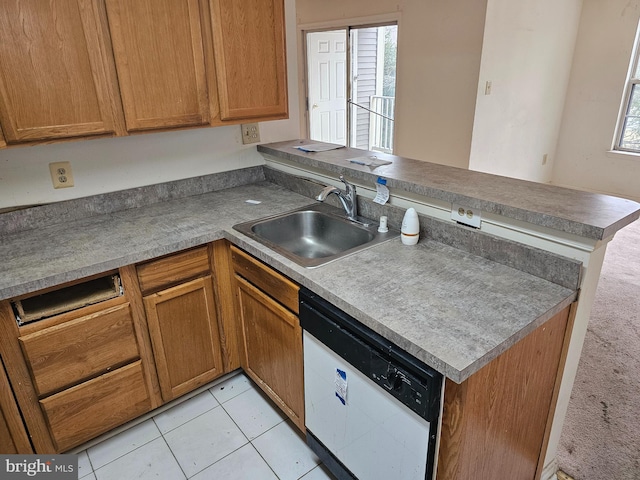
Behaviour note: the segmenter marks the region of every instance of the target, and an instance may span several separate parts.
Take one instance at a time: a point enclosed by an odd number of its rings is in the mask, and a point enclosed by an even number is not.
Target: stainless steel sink
[[[381,233],[377,231],[378,225],[365,219],[361,222],[355,222],[346,218],[341,210],[328,205],[319,203],[277,215],[235,225],[233,228],[263,244],[304,267],[310,268],[319,266],[398,236],[398,232],[392,231]]]

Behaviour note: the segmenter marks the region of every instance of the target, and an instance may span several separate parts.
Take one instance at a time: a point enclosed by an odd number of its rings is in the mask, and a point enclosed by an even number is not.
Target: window
[[[640,53],[639,41],[640,33],[640,27],[635,40],[632,58],[624,93],[621,111],[614,141],[614,149],[619,150],[640,153],[640,63],[639,59]]]
[[[393,153],[393,140],[397,39],[397,24],[360,27],[350,27],[326,31],[306,32],[308,124],[309,139],[388,153]]]

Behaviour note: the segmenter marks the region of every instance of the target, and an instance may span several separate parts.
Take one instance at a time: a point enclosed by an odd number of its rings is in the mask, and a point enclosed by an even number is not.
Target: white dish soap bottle
[[[403,219],[401,230],[401,240],[404,245],[414,245],[418,243],[419,237],[419,221],[417,213],[414,208],[409,208],[406,212]]]

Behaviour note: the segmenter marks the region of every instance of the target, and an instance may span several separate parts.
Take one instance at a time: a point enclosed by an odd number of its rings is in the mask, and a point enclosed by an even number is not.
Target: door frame
[[[300,118],[300,131],[306,139],[310,137],[310,121],[308,107],[308,89],[306,32],[328,31],[342,29],[347,29],[347,98],[351,98],[351,76],[350,37],[349,33],[350,29],[357,28],[382,26],[386,24],[397,24],[399,33],[401,28],[401,12],[393,12],[384,14],[362,17],[344,18],[318,22],[297,24],[298,49],[298,83]],[[351,120],[351,108],[347,108],[347,126]]]

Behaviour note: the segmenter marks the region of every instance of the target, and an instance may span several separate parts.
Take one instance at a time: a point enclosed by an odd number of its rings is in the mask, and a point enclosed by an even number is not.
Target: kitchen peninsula
[[[23,358],[19,329],[36,325],[17,327],[9,301],[120,270],[131,311],[139,352],[130,355],[147,385],[149,400],[140,410],[155,408],[165,401],[159,395],[148,333],[142,332],[147,322],[132,264],[140,266],[157,258],[208,245],[212,267],[225,372],[239,367],[237,334],[228,305],[234,303],[225,284],[230,282],[223,246],[234,244],[298,284],[312,290],[446,376],[443,428],[451,442],[465,440],[456,434],[447,396],[461,402],[462,388],[524,341],[553,330],[557,353],[572,359],[579,350],[606,243],[616,231],[640,217],[640,205],[627,200],[563,189],[394,157],[391,164],[372,169],[348,161],[374,153],[348,149],[312,154],[293,149],[300,140],[257,147],[267,160],[263,166],[17,211],[0,216],[2,269],[0,288],[2,302],[0,354],[36,451],[60,450],[61,443],[51,439],[51,418],[45,419],[38,403],[51,399],[31,384],[34,372]],[[374,219],[387,214],[391,227],[397,229],[407,204],[416,205],[421,214],[422,238],[416,247],[403,247],[398,238],[316,269],[305,269],[233,229],[232,225],[310,204],[323,184],[336,182],[340,173],[359,186],[361,215]],[[481,211],[484,225],[478,230],[458,225],[450,219],[452,204]],[[472,452],[459,449],[467,464],[452,455],[453,443],[442,442],[439,459],[443,469],[472,469]],[[551,417],[541,419],[542,456],[524,462],[540,475],[546,443],[553,442],[555,420],[551,421],[554,404],[545,409]],[[391,191],[391,204],[381,206],[370,201],[377,177],[383,177]],[[556,381],[555,372],[564,370],[556,358],[549,396],[561,401],[564,381]],[[567,328],[574,333],[565,342],[564,333]]]

